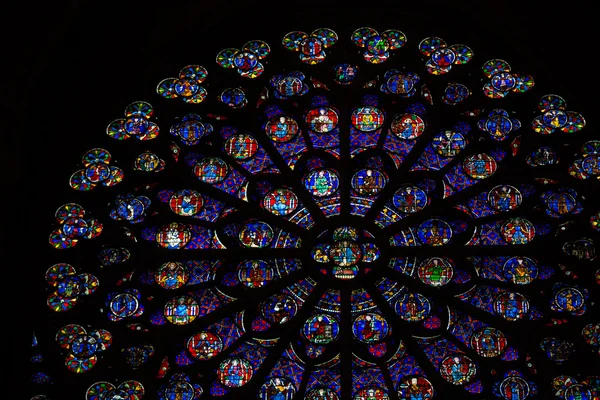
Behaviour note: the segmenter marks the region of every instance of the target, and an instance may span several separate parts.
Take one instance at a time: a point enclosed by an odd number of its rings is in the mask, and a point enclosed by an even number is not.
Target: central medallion
[[[345,280],[354,279],[359,273],[362,265],[363,272],[367,272],[371,269],[369,265],[379,258],[380,252],[377,246],[373,243],[374,239],[373,235],[366,231],[346,226],[341,226],[331,231],[327,230],[321,233],[317,238],[317,243],[312,252],[313,260],[320,264],[324,264],[320,270],[324,275],[331,275],[338,279]],[[329,264],[329,269],[325,264]]]

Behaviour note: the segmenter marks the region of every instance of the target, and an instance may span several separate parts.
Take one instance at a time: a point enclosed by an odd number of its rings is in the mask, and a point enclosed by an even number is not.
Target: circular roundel
[[[587,325],[582,329],[582,335],[586,343],[592,346],[596,346],[596,347],[600,346],[600,323],[591,323]]]
[[[96,353],[99,348],[97,340],[94,336],[88,335],[80,335],[74,339],[71,345],[71,352],[78,357],[82,358],[86,358],[91,356]]]
[[[492,115],[485,123],[485,129],[490,135],[493,139],[498,140],[504,140],[513,129],[513,124],[511,120],[506,116],[502,115]]]
[[[522,195],[520,191],[513,186],[509,185],[498,185],[490,190],[488,194],[488,201],[493,208],[498,211],[509,211],[517,208],[522,202]]]
[[[431,54],[432,61],[437,65],[441,67],[447,67],[451,65],[455,62],[456,58],[456,53],[450,48],[439,48]]]
[[[415,139],[421,136],[425,129],[425,123],[423,119],[419,116],[415,114],[399,114],[394,117],[391,123],[390,129],[392,133],[401,139],[410,140]]]
[[[203,199],[201,195],[197,192],[193,190],[188,189],[184,189],[176,192],[172,194],[169,200],[169,205],[172,211],[177,214],[183,216],[193,216],[199,212],[203,205]]]
[[[477,329],[471,336],[470,345],[481,357],[493,357],[501,355],[507,347],[507,340],[504,334],[496,328],[488,327]]]
[[[399,299],[396,303],[395,308],[396,313],[404,320],[408,322],[415,322],[424,320],[431,312],[431,304],[427,298],[419,293],[407,293],[402,296]]]
[[[247,101],[246,95],[243,89],[239,88],[226,88],[221,94],[219,98],[221,102],[230,106],[234,108],[240,108],[246,105]]]
[[[352,83],[355,79],[358,68],[354,65],[346,63],[336,65],[333,69],[335,82],[342,85],[348,85]]]
[[[189,276],[187,267],[179,262],[167,262],[162,264],[155,275],[155,279],[159,286],[169,290],[177,289],[184,286],[187,282]]]
[[[559,310],[570,312],[574,312],[582,308],[585,302],[585,298],[582,293],[578,290],[574,288],[570,287],[566,287],[561,289],[556,293],[555,298],[555,302]]]
[[[517,83],[516,78],[511,74],[507,72],[501,72],[492,76],[491,83],[494,89],[499,90],[497,91],[504,92],[509,91],[515,87]]]
[[[298,197],[289,189],[282,188],[280,189],[276,189],[270,192],[263,198],[262,205],[265,209],[278,216],[284,216],[293,212],[298,207]]]
[[[258,143],[255,138],[248,134],[235,134],[228,138],[225,143],[224,147],[227,154],[234,158],[238,160],[246,160],[251,158],[255,155],[258,150]]]
[[[138,299],[133,295],[129,293],[123,293],[114,297],[110,303],[110,309],[112,313],[116,316],[120,318],[126,318],[134,314],[138,311],[139,305]]]
[[[464,85],[457,83],[451,83],[445,88],[443,100],[448,104],[455,105],[465,100],[470,94],[469,89]]]
[[[502,397],[506,400],[525,400],[529,395],[531,389],[528,383],[522,378],[518,376],[509,376],[504,379],[500,384],[499,391]]]
[[[175,297],[165,303],[163,314],[167,320],[175,325],[185,325],[195,320],[198,315],[200,310],[198,302],[193,297],[184,295]]]
[[[184,248],[188,243],[191,240],[192,236],[190,229],[185,225],[177,222],[173,222],[159,230],[156,235],[156,241],[158,245],[164,248],[173,249],[177,249]]]
[[[448,259],[437,257],[433,257],[423,261],[417,270],[419,279],[428,286],[437,287],[443,286],[447,284],[451,281],[453,274],[453,267]]]
[[[557,129],[564,127],[568,123],[569,119],[568,115],[565,111],[554,109],[556,110],[550,110],[546,112],[542,115],[542,120],[545,125],[549,127]]]
[[[389,400],[389,395],[382,389],[378,387],[368,387],[360,389],[354,396],[352,400]]]
[[[354,319],[352,329],[354,335],[356,339],[364,343],[375,343],[384,340],[390,332],[390,327],[385,318],[378,314],[372,313],[367,313],[360,315]]]
[[[109,165],[100,162],[96,162],[89,165],[84,171],[85,177],[89,182],[96,183],[101,182],[106,180],[110,177],[111,171]]]
[[[494,312],[509,321],[515,321],[523,319],[529,311],[529,302],[525,296],[516,292],[503,292],[496,296],[493,301],[493,308]]]
[[[398,94],[405,95],[411,92],[414,86],[414,82],[412,78],[406,75],[402,74],[392,74],[388,79],[386,83],[387,89],[394,94]]]
[[[274,270],[267,262],[260,260],[250,260],[242,263],[238,269],[238,280],[245,286],[251,288],[263,287],[272,280],[274,279]]]
[[[515,245],[519,245],[529,243],[535,236],[535,229],[532,223],[525,219],[516,217],[507,220],[500,226],[500,231],[506,242]]]
[[[208,157],[198,162],[194,167],[194,175],[200,179],[203,182],[211,184],[217,184],[223,181],[227,177],[228,173],[228,166],[226,162],[219,158],[213,157]]]
[[[179,96],[186,97],[190,97],[197,93],[200,87],[197,81],[191,79],[187,79],[179,79],[175,82],[174,87],[175,91]]]
[[[332,131],[337,127],[339,120],[338,115],[336,111],[329,107],[320,107],[309,110],[305,117],[305,121],[308,126],[310,130],[316,133],[328,133]]]
[[[457,132],[451,131],[446,131],[436,135],[433,139],[433,147],[436,152],[440,155],[447,157],[453,157],[460,153],[466,146],[467,142],[463,135]]]
[[[361,107],[353,111],[351,118],[352,124],[357,130],[364,132],[371,132],[381,128],[384,121],[384,115],[382,111],[377,108],[369,106]]]
[[[530,283],[537,277],[538,271],[536,263],[530,258],[520,256],[516,256],[508,259],[504,264],[503,269],[503,273],[506,278],[514,284],[525,285]]]
[[[464,355],[457,354],[455,355],[449,356],[441,361],[439,369],[442,376],[445,380],[455,385],[463,385],[469,382],[473,378],[477,371],[475,363],[468,357]]]
[[[297,122],[292,118],[288,116],[278,116],[280,117],[275,117],[268,121],[265,127],[265,130],[268,137],[275,142],[279,142],[284,143],[289,141],[293,139],[297,135],[299,131],[299,127]]]
[[[281,377],[274,377],[269,379],[261,386],[259,394],[259,400],[283,400],[295,398],[294,397],[296,393],[296,388],[289,379]]]
[[[357,243],[352,241],[343,240],[334,243],[329,249],[329,257],[334,263],[334,264],[342,267],[351,266],[357,264],[361,260],[362,254],[362,250],[361,246]]]
[[[286,76],[278,81],[276,87],[277,85],[277,91],[283,95],[287,97],[293,96],[299,93],[303,90],[303,83],[298,77],[294,76]]]
[[[212,358],[219,354],[223,349],[223,342],[220,336],[210,332],[204,331],[196,334],[190,337],[187,342],[187,348],[190,354],[195,358],[201,360],[207,360]]]
[[[362,169],[355,173],[351,182],[353,188],[359,195],[374,195],[380,192],[384,188],[388,178],[380,171],[372,169]]]
[[[317,169],[308,173],[303,180],[304,185],[311,194],[316,197],[326,197],[335,193],[339,187],[340,182],[338,174],[330,169]]]
[[[417,236],[422,244],[432,246],[439,246],[444,245],[449,242],[452,236],[452,229],[448,223],[440,219],[431,219],[422,223],[417,230]]]
[[[316,314],[309,318],[305,323],[302,331],[305,338],[310,342],[317,345],[323,345],[328,344],[336,340],[338,336],[340,327],[338,322],[334,317],[327,314]]]
[[[195,391],[193,385],[187,381],[183,380],[174,380],[169,382],[163,390],[163,399],[172,399],[193,400],[195,397]]]
[[[245,223],[239,231],[238,237],[241,244],[246,247],[255,248],[261,248],[268,247],[272,242],[274,234],[272,228],[267,223],[260,221],[250,221]]]
[[[571,213],[575,208],[577,204],[575,198],[571,194],[567,193],[556,193],[551,195],[547,202],[549,210],[556,214],[563,215]]]
[[[394,205],[399,211],[410,214],[415,213],[423,209],[428,204],[428,198],[426,193],[420,188],[416,186],[406,186],[397,190],[394,195],[392,200]]]
[[[265,319],[272,323],[281,324],[285,323],[292,319],[296,314],[298,310],[298,306],[295,300],[291,296],[284,294],[277,294],[272,296],[263,302],[261,310]]]
[[[434,395],[434,390],[433,386],[429,380],[422,376],[405,376],[400,381],[398,385],[398,396],[401,400],[424,399],[432,399]]]
[[[478,153],[480,154],[473,155],[466,158],[463,164],[464,171],[472,178],[477,179],[484,179],[489,177],[495,173],[497,169],[497,165],[496,160],[492,157],[484,153]]]
[[[338,395],[332,390],[328,388],[322,387],[320,388],[316,388],[309,391],[305,396],[305,400],[340,400]]]

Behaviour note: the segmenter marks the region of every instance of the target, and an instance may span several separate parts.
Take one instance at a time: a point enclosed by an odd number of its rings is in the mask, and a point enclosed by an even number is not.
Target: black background
[[[80,1],[30,4],[6,16],[18,22],[5,36],[10,56],[5,62],[15,70],[5,76],[5,128],[3,152],[5,181],[9,187],[4,193],[3,246],[7,246],[4,260],[5,314],[2,325],[9,334],[8,380],[6,388],[18,398],[27,398],[31,331],[46,326],[43,273],[47,267],[47,236],[54,226],[53,214],[57,206],[70,200],[71,189],[66,185],[67,178],[79,165],[81,155],[98,142],[108,121],[121,115],[125,106],[135,99],[153,99],[156,82],[175,73],[184,65],[195,63],[210,66],[219,50],[240,45],[251,39],[262,39],[275,46],[288,31],[326,27],[336,30],[343,41],[356,27],[370,26],[381,31],[390,28],[400,29],[408,35],[410,45],[427,36],[440,35],[449,43],[465,43],[476,51],[485,49],[486,53],[507,60],[518,70],[532,73],[547,93],[558,93],[567,100],[569,108],[581,112],[588,120],[586,135],[593,135],[598,80],[597,39],[593,29],[593,9],[576,2],[561,4],[537,2],[430,2],[414,3],[383,1],[358,4],[316,1],[267,3],[198,1],[154,3],[128,2],[116,6]]]

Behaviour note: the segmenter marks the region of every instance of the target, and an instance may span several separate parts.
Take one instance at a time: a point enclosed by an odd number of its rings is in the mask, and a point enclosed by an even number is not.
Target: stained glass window
[[[37,349],[42,340],[56,365],[30,378],[53,398],[118,399],[193,399],[208,398],[410,400],[443,398],[504,399],[599,399],[600,373],[597,367],[600,354],[600,321],[594,317],[594,286],[600,282],[596,251],[600,226],[597,180],[600,175],[600,141],[585,135],[587,121],[570,100],[536,85],[534,72],[499,58],[479,59],[478,49],[435,36],[416,38],[400,30],[361,27],[345,32],[323,28],[285,33],[276,43],[244,37],[197,64],[182,65],[152,85],[154,93],[145,99],[126,101],[121,114],[103,115],[107,131],[63,180],[73,199],[56,205],[54,225],[48,230],[48,245],[53,250],[46,266],[47,310],[53,330],[33,334],[31,363],[49,363]]]

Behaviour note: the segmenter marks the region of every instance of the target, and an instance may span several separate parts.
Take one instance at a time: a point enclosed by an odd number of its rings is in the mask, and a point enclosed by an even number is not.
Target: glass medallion
[[[428,299],[423,295],[416,293],[408,293],[399,298],[400,299],[396,302],[395,309],[396,313],[404,320],[408,322],[415,322],[424,320],[428,316],[431,311],[431,305]]]
[[[280,142],[284,143],[289,141],[293,139],[297,134],[299,130],[298,124],[293,118],[286,116],[282,116],[278,117],[275,117],[268,122],[265,127],[266,132],[268,137],[275,142]]]
[[[251,288],[263,287],[273,279],[274,279],[274,272],[272,267],[267,262],[260,260],[251,260],[243,262],[239,267],[238,272],[238,280],[245,286]]]
[[[195,320],[199,313],[199,306],[196,300],[189,296],[179,296],[171,299],[165,304],[163,313],[166,319],[174,325],[185,325]]]
[[[384,115],[382,111],[377,108],[373,107],[360,107],[353,111],[352,116],[352,123],[355,128],[361,131],[365,132],[369,132],[374,131],[380,128],[384,121]]]
[[[276,189],[265,196],[262,202],[262,206],[267,210],[276,215],[283,216],[290,214],[298,207],[298,198],[290,189]]]
[[[352,181],[352,187],[358,194],[370,196],[377,194],[384,188],[388,178],[381,171],[370,169],[363,169],[354,174]]]
[[[468,357],[464,355],[447,356],[440,364],[440,368],[439,369],[442,376],[445,380],[455,385],[463,385],[469,382],[474,376],[477,371],[475,363]]]
[[[437,153],[443,156],[448,157],[453,157],[460,153],[466,146],[467,142],[465,138],[459,133],[452,131],[447,131],[435,136],[433,139],[433,147]]]
[[[261,311],[264,317],[270,322],[278,324],[283,324],[289,321],[296,315],[298,308],[296,301],[291,296],[283,294],[279,294],[272,296],[263,303]]]
[[[523,295],[516,292],[503,292],[496,296],[493,302],[493,311],[509,321],[516,321],[524,318],[529,311],[529,300]]]
[[[398,138],[408,140],[415,139],[422,135],[425,129],[425,123],[421,117],[415,114],[400,114],[396,115],[392,121],[390,129]]]
[[[535,229],[532,223],[525,219],[521,218],[511,218],[503,223],[500,228],[500,231],[507,243],[515,245],[520,245],[528,243],[535,237]]]
[[[495,328],[485,327],[486,328],[481,328],[472,334],[470,341],[470,345],[481,357],[495,357],[501,355],[507,347],[507,339],[503,333]]]
[[[517,208],[522,202],[522,195],[520,191],[513,186],[509,185],[499,185],[490,190],[488,194],[488,201],[493,208],[499,211],[509,211]]]
[[[219,158],[212,157],[208,157],[198,162],[194,167],[194,174],[202,181],[206,183],[213,184],[220,183],[227,177],[228,173],[228,166],[225,161]]]
[[[187,342],[187,349],[193,357],[199,360],[208,360],[219,354],[223,348],[223,342],[220,336],[210,332],[203,331],[193,335]]]
[[[423,209],[427,205],[428,201],[427,194],[423,190],[416,186],[407,186],[397,190],[393,197],[393,204],[399,211],[410,214],[415,213]]]
[[[155,275],[155,280],[162,288],[171,290],[180,288],[186,284],[189,278],[188,268],[183,264],[179,262],[167,262],[162,264]]]
[[[339,118],[337,112],[331,108],[327,107],[321,107],[309,110],[305,117],[305,122],[309,127],[311,131],[318,133],[327,133],[333,131],[338,125]]]
[[[338,336],[340,327],[339,326],[339,322],[332,316],[325,314],[318,314],[309,318],[304,325],[302,331],[305,338],[311,343],[319,345],[326,345],[336,340]]]
[[[224,385],[228,387],[241,387],[249,382],[253,375],[254,371],[252,366],[246,359],[238,357],[225,359],[219,366],[218,371],[218,380]]]
[[[225,143],[225,150],[227,154],[234,158],[238,160],[246,160],[251,158],[255,155],[258,150],[258,143],[255,138],[248,134],[238,134],[230,137]]]
[[[193,190],[187,189],[175,192],[171,197],[169,201],[169,205],[172,211],[177,214],[183,216],[193,216],[199,212],[203,205],[203,199],[201,195],[197,192]]]
[[[305,187],[313,196],[320,197],[326,197],[331,195],[336,192],[339,186],[339,177],[332,169],[318,169],[310,172],[306,175],[303,181]]]
[[[352,328],[354,336],[357,340],[366,343],[373,343],[378,342],[386,338],[390,331],[390,328],[387,321],[380,315],[372,313],[366,313],[368,314],[363,314],[354,319]]]
[[[446,285],[452,280],[454,269],[449,259],[437,257],[433,257],[423,261],[418,268],[418,276],[424,284],[434,287],[438,287]]]
[[[470,156],[466,159],[463,164],[465,171],[469,176],[475,179],[484,179],[489,177],[495,173],[497,169],[497,164],[495,159],[488,155],[484,153],[480,153],[472,156]]]
[[[259,221],[250,221],[243,225],[239,232],[238,236],[241,243],[244,247],[259,248],[268,247],[272,242],[274,233],[271,227],[266,223]]]
[[[424,245],[435,246],[439,246],[444,245],[449,242],[452,236],[452,229],[445,221],[438,219],[431,219],[422,223],[417,230],[417,235],[419,239]]]
[[[504,263],[503,270],[504,276],[513,283],[523,285],[531,283],[538,275],[538,269],[536,263],[532,259],[525,257],[512,257]]]

